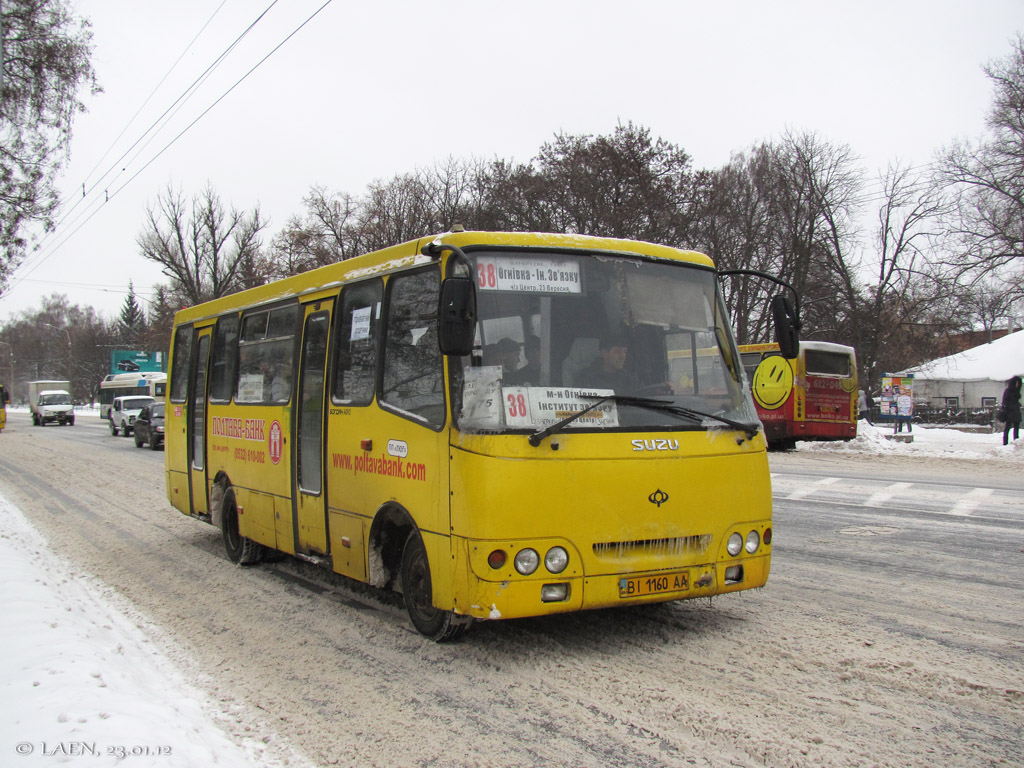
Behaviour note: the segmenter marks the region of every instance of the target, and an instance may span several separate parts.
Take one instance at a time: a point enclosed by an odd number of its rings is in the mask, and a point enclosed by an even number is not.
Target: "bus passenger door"
[[[329,555],[327,528],[326,495],[324,491],[324,434],[325,374],[331,313],[333,301],[328,299],[305,306],[297,393],[292,421],[294,461],[293,485],[295,552],[312,555]]]
[[[189,401],[191,405],[191,416],[189,424],[188,442],[190,461],[190,489],[193,515],[206,515],[210,513],[206,477],[207,378],[211,332],[209,328],[197,329],[196,352],[194,367],[195,374],[192,380]]]

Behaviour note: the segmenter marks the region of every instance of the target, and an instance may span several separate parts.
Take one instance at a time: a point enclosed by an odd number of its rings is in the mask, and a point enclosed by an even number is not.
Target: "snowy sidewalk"
[[[219,720],[229,727],[231,718],[184,678],[175,666],[146,637],[158,630],[140,626],[143,621],[119,595],[71,569],[67,563],[50,552],[45,541],[16,508],[0,496],[0,577],[4,586],[0,606],[4,618],[0,634],[3,680],[0,696],[0,765],[30,767],[59,765],[188,768],[196,766],[248,767],[255,765],[309,765],[301,758],[283,762],[266,755],[261,733],[255,739],[234,739],[215,724]]]

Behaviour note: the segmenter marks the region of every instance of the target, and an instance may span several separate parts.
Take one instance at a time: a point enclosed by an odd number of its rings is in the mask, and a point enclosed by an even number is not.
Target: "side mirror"
[[[779,294],[772,299],[771,307],[775,329],[776,340],[780,347],[781,354],[788,359],[796,359],[799,354],[799,322],[792,304],[785,294]]]
[[[473,280],[466,277],[450,277],[443,281],[441,288],[441,295],[438,310],[438,336],[440,349],[443,354],[461,356],[471,354],[475,335],[476,317],[476,294]]]

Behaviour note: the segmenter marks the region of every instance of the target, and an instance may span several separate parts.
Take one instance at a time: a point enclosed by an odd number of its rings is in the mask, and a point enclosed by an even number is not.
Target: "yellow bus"
[[[766,445],[720,296],[713,263],[702,254],[634,241],[562,235],[466,232],[456,228],[186,309],[175,315],[166,416],[166,475],[169,500],[179,511],[220,527],[229,558],[243,564],[256,563],[267,550],[277,550],[372,585],[401,592],[413,626],[436,641],[457,637],[473,620],[504,619],[716,595],[765,585],[771,554],[771,497]]]

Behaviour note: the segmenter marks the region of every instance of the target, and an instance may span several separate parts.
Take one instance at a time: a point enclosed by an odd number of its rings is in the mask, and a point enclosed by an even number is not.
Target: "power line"
[[[84,289],[113,293],[127,294],[132,293],[136,295],[151,296],[156,295],[156,291],[140,290],[133,287],[130,289],[114,284],[99,284],[59,281],[36,279],[26,279],[25,282]]]
[[[111,198],[115,196],[147,168],[218,104],[276,52],[326,7],[334,0],[326,0],[323,4],[266,55],[237,81],[231,86],[206,109],[188,125],[155,155],[138,171],[123,184],[110,194]]]
[[[139,136],[104,173],[93,187],[94,189],[113,172],[125,157],[148,135],[153,132],[163,120],[166,126],[166,120],[180,109],[196,91],[220,65],[226,58],[259,22],[277,4],[278,0],[273,0],[269,6],[252,22],[246,28],[228,47],[221,52],[218,56],[175,100],[167,109],[142,132]],[[79,230],[79,226],[66,238],[52,248],[49,253],[45,253],[41,250],[50,236],[44,237],[43,241],[37,248],[37,256],[29,258],[21,267],[29,266],[36,262],[36,267],[47,259],[57,250],[72,236]],[[56,224],[54,232],[62,226],[67,217],[88,195],[83,181],[83,194]],[[129,164],[135,160],[149,142],[147,141],[131,159]],[[109,202],[109,194],[105,194],[102,203]],[[86,221],[90,221],[93,215],[89,215]],[[122,168],[115,178],[126,169]],[[34,267],[26,274],[31,274]],[[95,168],[89,174],[95,172]],[[79,217],[72,222],[77,221]]]
[[[323,10],[333,1],[327,0],[311,14],[247,72],[220,96],[196,118],[150,159],[134,174],[113,192],[105,194],[103,201],[104,204],[126,187],[200,120]],[[180,103],[191,95],[196,89],[238,44],[243,37],[277,4],[278,0],[274,0],[219,57],[204,72],[132,145],[107,172],[108,173],[162,120]],[[98,213],[98,208],[91,212],[81,224],[48,252],[30,260],[31,268],[17,279],[11,286],[11,291],[19,285],[71,238]],[[140,150],[131,161],[138,157]]]
[[[220,4],[190,41],[160,80],[153,88],[140,106],[128,121],[124,127],[86,176],[82,183],[83,189],[93,174],[143,110],[149,103],[163,84],[193,46],[227,2],[227,0],[223,0]]]

